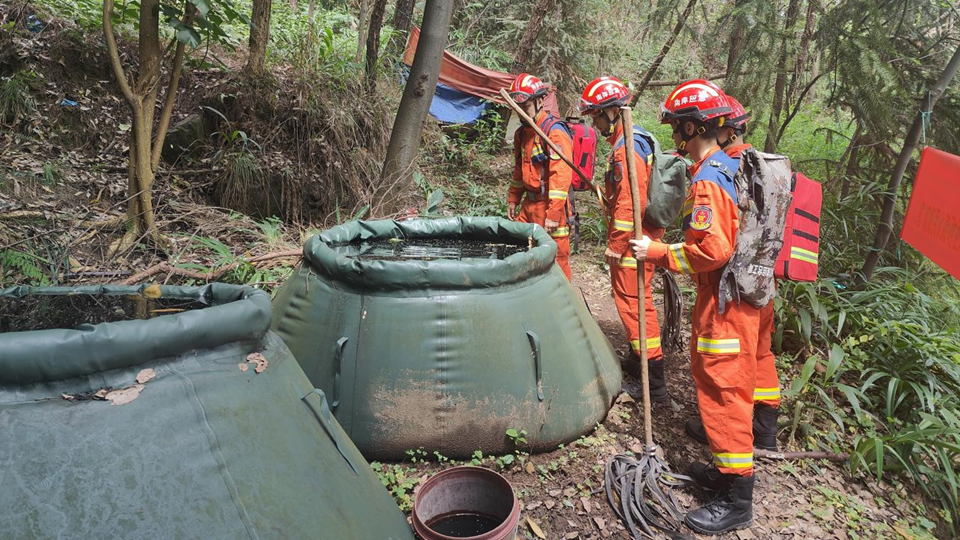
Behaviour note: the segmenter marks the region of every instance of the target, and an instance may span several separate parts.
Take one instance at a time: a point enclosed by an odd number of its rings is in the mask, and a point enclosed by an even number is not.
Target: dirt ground
[[[602,483],[604,464],[612,454],[642,451],[642,407],[623,393],[597,431],[553,452],[528,456],[504,468],[488,456],[480,464],[501,472],[515,487],[521,506],[520,539],[630,538],[605,500]],[[898,497],[888,485],[884,494],[876,484],[862,482],[845,473],[844,465],[820,461],[792,462],[758,461],[753,527],[719,536],[728,539],[796,539],[917,538],[910,529],[910,504]],[[684,472],[691,461],[709,461],[709,451],[685,435],[684,422],[698,411],[687,353],[679,352],[667,353],[666,377],[671,401],[653,406],[654,437],[662,447],[673,471]],[[598,262],[602,259],[599,253],[573,256],[574,284],[582,289],[594,316],[620,355],[625,348],[625,338],[610,291],[609,279]],[[686,511],[709,501],[709,495],[693,487],[677,492]],[[451,464],[418,460],[410,472],[422,479]],[[702,538],[687,529],[678,538]],[[637,380],[627,376],[624,385],[640,385]]]

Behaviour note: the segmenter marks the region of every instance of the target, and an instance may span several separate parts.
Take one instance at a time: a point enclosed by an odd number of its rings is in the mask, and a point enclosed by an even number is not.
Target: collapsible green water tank
[[[304,248],[304,261],[275,297],[273,330],[284,339],[312,381],[329,396],[333,412],[359,449],[370,459],[404,458],[406,451],[420,449],[458,458],[470,456],[475,450],[491,453],[513,452],[516,443],[507,436],[508,429],[526,430],[524,449],[543,452],[580,437],[603,419],[621,386],[621,373],[613,350],[589,312],[580,292],[567,281],[554,262],[556,245],[541,227],[492,218],[452,218],[435,220],[350,222],[309,239]]]
[[[248,538],[413,539],[412,533],[398,508],[331,414],[322,392],[314,388],[281,340],[268,331],[271,315],[268,295],[252,288],[216,284],[201,288],[153,287],[15,288],[0,292],[0,391],[0,538],[180,538],[227,539]],[[69,321],[88,320],[93,310],[99,320],[116,321],[75,326]]]

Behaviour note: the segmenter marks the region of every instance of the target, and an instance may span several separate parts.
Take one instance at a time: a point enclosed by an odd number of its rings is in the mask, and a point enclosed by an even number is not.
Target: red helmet
[[[732,109],[725,122],[726,126],[734,128],[737,132],[745,132],[747,128],[747,123],[751,116],[744,108],[739,101],[731,96],[727,96],[728,101]]]
[[[702,79],[697,79],[682,83],[672,91],[661,108],[660,119],[661,123],[668,123],[672,120],[691,119],[707,122],[718,118],[721,126],[725,117],[731,113],[732,109],[727,97],[717,85]]]
[[[583,91],[578,107],[581,114],[591,112],[595,112],[608,107],[615,106],[623,106],[628,103],[631,95],[627,87],[619,80],[613,77],[600,77],[590,82]]]
[[[522,73],[516,77],[510,88],[509,93],[511,98],[518,103],[523,103],[531,99],[534,99],[546,95],[547,91],[546,87],[540,79],[527,73]]]

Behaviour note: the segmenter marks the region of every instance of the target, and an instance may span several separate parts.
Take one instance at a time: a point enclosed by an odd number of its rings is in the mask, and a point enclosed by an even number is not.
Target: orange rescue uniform
[[[772,351],[772,336],[774,332],[774,305],[772,300],[768,305],[760,309],[760,318],[759,337],[757,349],[757,380],[754,392],[754,401],[778,409],[781,399],[779,378],[775,362],[775,356]],[[739,161],[742,152],[753,146],[748,143],[731,146],[725,149],[727,155]]]
[[[622,124],[618,122],[614,132],[607,140],[614,148],[608,161],[608,168],[605,178],[605,197],[608,202],[608,214],[610,218],[607,234],[607,246],[611,251],[623,254],[618,265],[611,266],[610,271],[616,305],[632,350],[636,355],[640,356],[639,307],[637,273],[637,261],[629,250],[629,240],[634,238],[634,218],[632,200],[626,166]],[[645,265],[645,299],[646,343],[648,359],[653,360],[662,359],[661,341],[657,313],[652,300],[651,284],[655,271],[654,265],[648,261]],[[652,159],[652,150],[645,143],[634,145],[634,152],[639,192],[641,196],[641,215],[645,210]],[[649,230],[643,227],[643,234],[658,241],[663,235],[663,229]]]
[[[733,254],[739,223],[739,213],[733,179],[739,164],[715,146],[706,157],[691,168],[692,182],[683,209],[684,242],[670,245],[652,240],[648,249],[648,261],[676,272],[692,275],[697,287],[697,294],[692,320],[691,349],[691,370],[696,386],[701,418],[716,466],[723,474],[753,475],[753,414],[757,367],[757,347],[760,312],[747,303],[727,302],[725,311],[720,313],[718,293],[721,271]]]
[[[549,234],[557,244],[556,261],[569,280],[571,276],[569,261],[570,244],[569,240],[570,230],[567,222],[568,208],[568,198],[573,172],[569,165],[547,146],[531,128],[523,126],[516,131],[514,138],[515,167],[508,195],[508,204],[521,204],[516,221],[537,224],[545,228],[545,221],[549,220],[559,223],[557,230]],[[566,156],[572,156],[572,141],[570,135],[559,125],[548,132],[549,139],[557,145]],[[540,111],[535,120],[541,127],[550,116],[546,111]]]

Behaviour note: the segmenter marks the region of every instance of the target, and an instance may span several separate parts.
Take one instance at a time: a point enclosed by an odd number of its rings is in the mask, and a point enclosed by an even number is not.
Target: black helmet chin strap
[[[688,143],[708,130],[707,125],[701,121],[692,119],[681,119],[677,130],[681,137],[681,142],[677,148],[679,154],[683,156],[688,153],[686,147]],[[688,136],[682,128],[687,121],[695,124],[696,128],[692,134]]]
[[[618,111],[612,119],[606,112],[610,109],[605,107],[600,113],[604,115],[608,122],[608,128],[605,132],[601,132],[603,136],[608,137],[614,133],[616,124],[618,122],[621,113]]]

